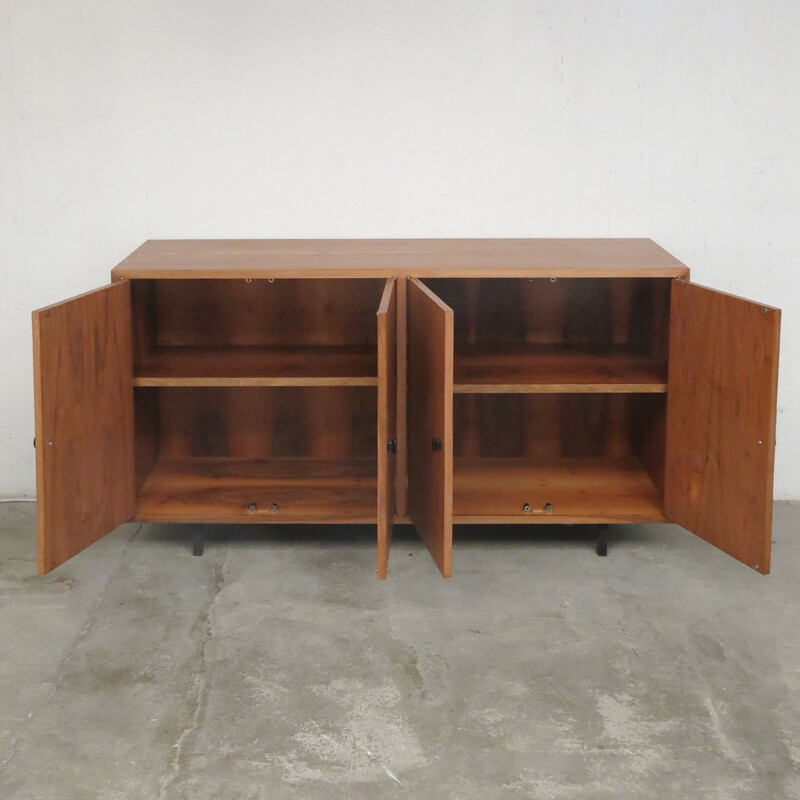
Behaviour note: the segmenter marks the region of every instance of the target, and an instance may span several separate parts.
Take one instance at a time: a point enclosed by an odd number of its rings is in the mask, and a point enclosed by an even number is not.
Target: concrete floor
[[[800,506],[777,505],[772,576],[763,578],[675,526],[613,528],[608,559],[597,558],[587,529],[457,529],[453,580],[443,581],[412,531],[397,529],[387,583],[375,580],[373,529],[209,528],[205,557],[192,558],[189,528],[126,525],[48,576],[35,576],[34,506],[20,503],[0,506],[0,798],[105,798],[424,798],[699,798],[798,799],[800,789]]]

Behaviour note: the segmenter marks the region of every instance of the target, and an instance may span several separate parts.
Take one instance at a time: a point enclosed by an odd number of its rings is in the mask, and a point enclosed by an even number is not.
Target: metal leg
[[[195,530],[193,542],[193,556],[202,556],[204,551],[204,541],[202,528],[198,526]]]
[[[596,552],[599,557],[607,557],[607,548],[608,538],[607,540],[608,525],[603,524],[597,526],[597,537]]]

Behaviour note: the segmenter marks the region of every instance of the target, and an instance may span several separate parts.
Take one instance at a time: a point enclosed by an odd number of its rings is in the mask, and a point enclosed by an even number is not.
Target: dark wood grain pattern
[[[660,494],[637,458],[561,458],[539,461],[526,458],[472,458],[455,460],[453,513],[455,523],[565,523],[664,522]]]
[[[336,279],[300,280],[290,279],[157,280],[152,298],[136,292],[134,298],[156,304],[154,309],[138,305],[134,306],[134,315],[153,315],[155,328],[154,345],[162,347],[246,347],[359,346],[376,345],[375,315],[386,279]]]
[[[640,457],[644,433],[651,419],[640,411],[640,398],[664,398],[662,395],[591,394],[462,394],[454,396],[454,457],[525,457],[536,461],[574,457]]]
[[[374,457],[342,460],[297,458],[259,459],[213,458],[162,458],[148,476],[140,491],[136,511],[136,520],[150,522],[234,523],[329,523],[343,522],[376,524],[376,465]]]
[[[132,362],[132,342],[129,283],[120,282],[33,313],[37,485],[38,570],[41,575],[58,566],[131,518],[134,506],[134,460]]]
[[[139,392],[158,392],[160,455],[172,458],[208,457],[229,457],[239,459],[300,458],[343,460],[375,456],[377,445],[377,411],[376,388],[348,387],[266,388],[235,387],[217,388],[182,388],[137,389],[137,398]]]
[[[114,269],[115,277],[140,278],[293,278],[406,276],[429,277],[448,275],[459,277],[484,277],[488,275],[528,277],[538,274],[543,277],[667,277],[688,276],[688,268],[649,239],[469,239],[277,240],[155,240],[146,242]]]
[[[450,577],[452,568],[453,385],[453,311],[419,281],[411,278],[408,282],[408,452],[409,476],[408,507],[409,515],[444,577]],[[432,449],[433,438],[441,442],[441,449]]]
[[[377,573],[379,579],[386,579],[395,511],[396,442],[396,309],[396,279],[387,279],[385,289],[377,315],[378,333],[378,438],[377,454],[378,524]]]
[[[770,571],[770,557],[780,311],[687,282],[675,280],[672,293],[666,447],[665,504],[667,517],[764,575]]]

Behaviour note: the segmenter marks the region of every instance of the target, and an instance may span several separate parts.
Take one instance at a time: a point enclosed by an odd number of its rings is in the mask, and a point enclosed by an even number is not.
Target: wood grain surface
[[[456,347],[454,371],[454,393],[461,393],[664,393],[667,389],[666,365],[662,367],[648,354],[626,345],[604,345],[593,347],[573,347],[562,345],[521,344],[504,344],[461,345]]]
[[[44,575],[131,518],[134,508],[134,447],[130,293],[129,282],[120,282],[34,312],[33,317],[37,490],[38,572]]]
[[[649,239],[356,239],[281,240],[148,240],[114,269],[115,278],[237,278],[397,276],[433,277],[442,275],[483,277],[487,275],[563,277],[675,277],[688,275],[687,267]]]
[[[408,282],[408,466],[409,475],[408,513],[443,576],[450,577],[452,568],[453,422],[453,311],[419,281],[411,278]],[[441,448],[433,450],[432,439],[441,441]]]
[[[377,446],[377,403],[375,387],[305,387],[255,388],[249,387],[201,388],[136,388],[137,413],[141,398],[156,392],[158,443],[160,456],[175,458],[206,457],[227,457],[239,459],[301,458],[340,460],[369,457],[374,459]],[[141,422],[146,425],[148,418],[143,413]]]
[[[301,346],[158,347],[149,352],[135,368],[134,386],[377,386],[377,350],[375,345]]]
[[[396,279],[390,278],[387,282],[377,315],[378,339],[377,355],[378,359],[377,465],[377,510],[378,520],[377,543],[377,574],[379,579],[386,579],[396,505],[395,499],[396,455],[388,445],[392,442],[394,452],[397,446],[396,405],[396,356],[397,310]]]
[[[771,531],[780,311],[684,281],[675,281],[672,294],[666,445],[665,508],[669,518],[764,575],[770,571]]]
[[[341,459],[277,458],[269,459],[195,458],[161,458],[146,479],[140,491],[136,511],[136,520],[150,522],[242,523],[330,523],[343,522],[373,524],[377,523],[376,482],[376,458]]]
[[[563,523],[664,522],[660,495],[637,458],[556,458],[545,461],[538,461],[525,458],[472,458],[455,460],[453,513],[455,523]]]

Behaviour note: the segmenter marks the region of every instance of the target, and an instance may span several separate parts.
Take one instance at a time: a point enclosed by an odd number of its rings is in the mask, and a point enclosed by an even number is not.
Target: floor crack
[[[203,615],[193,627],[200,629],[192,671],[185,694],[189,700],[185,723],[171,748],[174,752],[160,779],[159,800],[164,800],[170,788],[178,779],[181,773],[185,746],[188,739],[199,730],[206,711],[213,672],[207,673],[206,656],[206,649],[212,637],[212,614],[225,582],[225,574],[228,557],[227,550],[222,563],[216,570],[215,582],[211,599]]]

